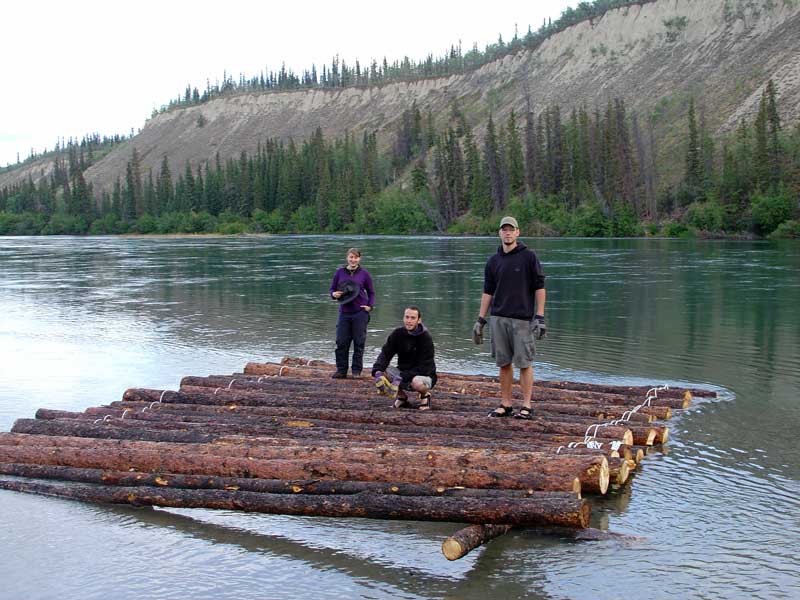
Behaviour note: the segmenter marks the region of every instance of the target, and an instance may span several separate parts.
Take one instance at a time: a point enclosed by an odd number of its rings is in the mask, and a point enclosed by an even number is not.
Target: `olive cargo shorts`
[[[495,316],[491,316],[490,320],[491,332],[491,351],[498,367],[504,367],[511,363],[516,367],[520,369],[532,366],[535,354],[535,344],[532,329],[532,321]]]

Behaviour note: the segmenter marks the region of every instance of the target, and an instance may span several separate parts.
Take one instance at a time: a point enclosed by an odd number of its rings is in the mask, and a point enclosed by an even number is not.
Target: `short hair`
[[[418,306],[413,305],[411,305],[404,308],[404,312],[407,310],[413,310],[417,312],[418,313],[418,317],[421,321],[422,315],[420,310]]]
[[[347,255],[353,254],[358,257],[361,257],[361,251],[357,248],[350,248],[347,252],[346,256]]]

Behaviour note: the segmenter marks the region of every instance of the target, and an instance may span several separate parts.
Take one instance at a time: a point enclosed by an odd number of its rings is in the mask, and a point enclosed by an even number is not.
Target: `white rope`
[[[99,422],[104,422],[110,419],[111,417],[111,415],[106,414],[103,418],[99,418],[94,421],[93,424],[97,424]]]
[[[218,388],[217,387],[213,393],[213,395],[217,395],[218,391],[219,391],[223,388],[219,387]]]
[[[165,395],[168,391],[169,390],[163,390],[159,398],[158,402],[160,403],[162,402]]]
[[[126,408],[123,412],[121,419],[124,419],[126,414],[132,410],[128,408]]]
[[[231,387],[236,380],[237,379],[232,379],[229,383],[227,387],[228,391],[229,389],[230,391]]]
[[[279,377],[283,375],[283,371],[286,367],[285,365],[280,367],[278,375]]]
[[[631,409],[625,411],[620,418],[602,423],[596,423],[589,426],[586,430],[583,441],[568,443],[566,447],[571,449],[581,446],[585,446],[591,449],[601,449],[604,444],[596,440],[600,428],[619,425],[628,422],[632,416],[644,407],[651,407],[651,401],[657,398],[658,392],[669,390],[669,386],[665,384],[664,386],[650,388],[647,393],[644,402]],[[622,444],[622,441],[612,441],[610,447],[612,451],[618,451]],[[565,446],[561,445],[557,450],[555,454],[559,454]]]

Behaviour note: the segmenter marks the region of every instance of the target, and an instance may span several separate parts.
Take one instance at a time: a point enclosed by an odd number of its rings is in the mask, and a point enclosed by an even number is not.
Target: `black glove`
[[[479,316],[474,325],[472,333],[472,337],[475,344],[478,345],[482,344],[483,340],[483,331],[484,327],[487,323],[487,320],[480,316]]]
[[[535,315],[532,324],[532,329],[535,340],[540,340],[546,337],[546,330],[545,319],[543,315]]]

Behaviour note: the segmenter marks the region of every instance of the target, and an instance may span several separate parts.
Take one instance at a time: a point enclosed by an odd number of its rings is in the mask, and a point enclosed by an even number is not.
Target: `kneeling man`
[[[404,309],[403,326],[395,329],[389,336],[373,366],[372,371],[378,392],[395,399],[394,408],[410,408],[407,393],[408,389],[419,393],[419,410],[427,410],[431,408],[431,391],[437,380],[436,368],[434,360],[434,346],[431,334],[423,324],[420,309],[414,305]],[[397,367],[388,366],[395,355],[397,355]]]

